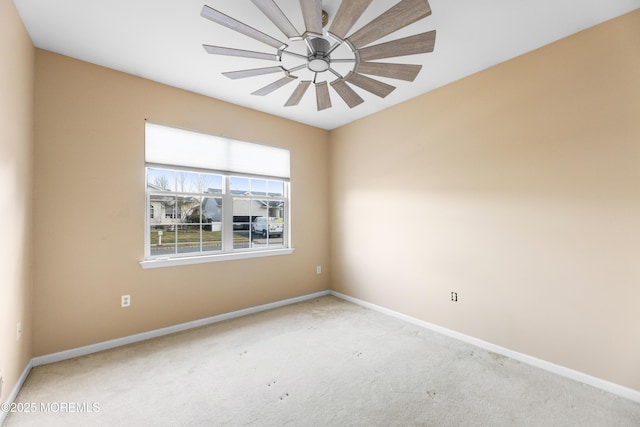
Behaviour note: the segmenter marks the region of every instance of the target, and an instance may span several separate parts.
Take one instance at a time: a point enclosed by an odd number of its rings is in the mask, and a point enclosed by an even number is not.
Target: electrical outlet
[[[318,275],[321,274],[322,270],[322,267],[321,266],[317,266],[316,271],[316,272]]]
[[[457,292],[453,292],[452,290],[451,295],[451,301],[453,302],[457,302],[458,300],[458,296]]]
[[[21,338],[22,332],[22,327],[21,322],[18,322],[17,325],[16,329],[17,335],[17,340],[18,342]]]
[[[121,307],[129,307],[131,304],[131,296],[129,295],[122,295],[121,298]]]

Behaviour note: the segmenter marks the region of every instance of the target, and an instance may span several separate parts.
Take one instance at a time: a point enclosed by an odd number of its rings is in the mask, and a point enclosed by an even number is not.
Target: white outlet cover
[[[131,296],[129,295],[122,295],[121,300],[121,307],[129,307],[131,304]]]

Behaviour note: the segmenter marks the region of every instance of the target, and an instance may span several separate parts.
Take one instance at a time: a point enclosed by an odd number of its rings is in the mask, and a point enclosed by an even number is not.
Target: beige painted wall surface
[[[32,216],[33,106],[33,67],[35,50],[11,0],[0,0],[0,196],[0,207],[4,220],[0,250],[0,368],[3,373],[4,382],[0,402],[5,401],[31,356],[32,327],[31,316],[32,293],[31,286]],[[17,341],[17,322],[22,324],[23,331],[20,341]]]
[[[328,132],[274,117],[41,50],[36,50],[35,203],[35,323],[34,356],[41,355],[323,290],[329,289],[328,272],[316,276],[316,265],[329,266],[328,190]],[[143,270],[139,264],[144,255],[144,119],[159,123],[291,149],[292,183],[292,238],[295,251],[292,255],[149,270]],[[132,306],[120,309],[120,296],[131,293]]]
[[[331,132],[332,226],[332,286],[334,290],[500,345],[640,391],[640,189],[640,11],[636,11],[339,129]],[[458,292],[459,303],[450,302],[450,291]]]

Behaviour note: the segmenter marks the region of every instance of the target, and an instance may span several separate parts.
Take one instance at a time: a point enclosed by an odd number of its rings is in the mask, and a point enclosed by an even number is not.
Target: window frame
[[[291,203],[290,186],[290,180],[285,178],[227,172],[170,165],[145,163],[145,220],[144,259],[139,264],[145,269],[197,264],[292,254],[294,250],[291,245],[291,222],[290,207]],[[195,196],[199,197],[222,198],[221,236],[222,246],[220,251],[177,253],[166,255],[151,255],[151,214],[152,204],[151,197],[160,194],[173,197]],[[280,244],[270,244],[234,249],[233,244],[234,225],[233,204],[235,198],[283,201],[282,209],[284,225]],[[222,176],[222,193],[192,193],[173,190],[169,191],[149,190],[148,181],[148,175],[149,169],[163,169],[172,171],[210,174]],[[261,180],[283,182],[283,194],[275,196],[267,194],[261,195],[254,194],[246,195],[232,194],[230,187],[231,177],[247,178],[251,180]],[[249,223],[250,243],[254,242],[251,230],[254,223],[253,217]],[[199,241],[202,246],[202,233]],[[159,217],[158,213],[154,211],[155,217]],[[201,217],[199,225],[203,224]],[[160,215],[162,221],[164,215]]]
[[[284,178],[222,172],[213,170],[189,168],[172,165],[164,165],[148,163],[145,166],[145,205],[147,206],[145,214],[145,253],[144,260],[139,263],[144,269],[195,264],[290,254],[295,250],[291,247],[290,230],[290,181]],[[221,234],[222,246],[220,251],[177,253],[166,255],[151,255],[151,227],[150,216],[151,196],[160,194],[173,197],[196,196],[200,197],[221,198],[222,202]],[[234,229],[233,200],[238,197],[249,199],[283,200],[283,217],[284,224],[281,244],[277,244],[233,249]],[[148,183],[148,169],[164,169],[179,172],[189,172],[222,175],[222,193],[191,193],[174,190],[168,191],[149,190]],[[241,196],[233,194],[230,190],[230,182],[232,177],[236,177],[281,182],[283,183],[283,196],[255,195]],[[249,231],[254,222],[249,221]],[[253,235],[249,239],[253,243]],[[202,243],[202,234],[199,242]]]

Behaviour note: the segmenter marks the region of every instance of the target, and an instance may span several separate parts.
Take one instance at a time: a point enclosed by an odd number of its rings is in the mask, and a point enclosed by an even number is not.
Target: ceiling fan
[[[421,69],[422,65],[375,62],[375,60],[432,52],[435,44],[435,30],[422,33],[378,44],[373,42],[432,14],[428,0],[402,0],[382,14],[351,34],[349,32],[373,0],[343,0],[340,5],[327,31],[322,30],[328,21],[328,15],[322,10],[322,0],[299,0],[305,31],[301,34],[273,0],[250,0],[288,39],[288,44],[241,22],[206,5],[202,7],[201,16],[223,26],[259,41],[275,49],[275,53],[253,51],[203,44],[204,49],[211,54],[232,56],[277,62],[281,65],[221,73],[232,80],[264,75],[282,73],[281,78],[253,92],[252,95],[265,96],[305,75],[307,79],[302,78],[284,106],[297,106],[311,85],[315,86],[317,111],[332,107],[329,89],[330,85],[351,109],[365,101],[353,88],[351,84],[382,98],[394,91],[394,86],[368,76],[376,76],[413,82]]]

